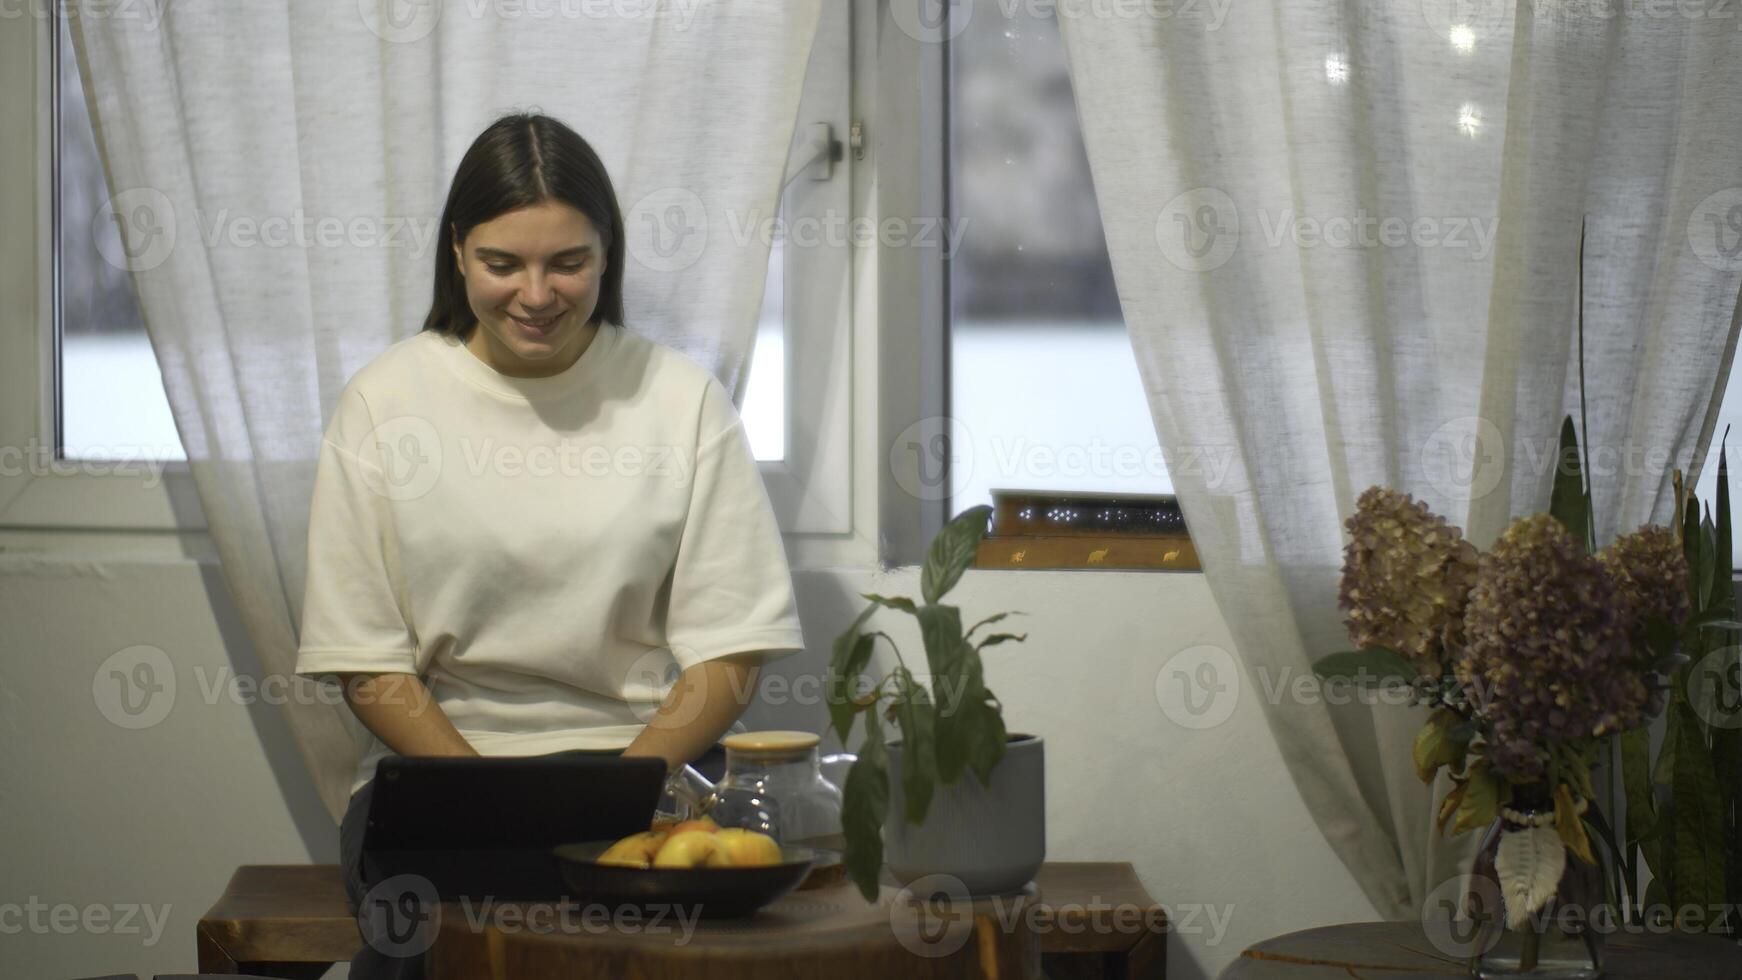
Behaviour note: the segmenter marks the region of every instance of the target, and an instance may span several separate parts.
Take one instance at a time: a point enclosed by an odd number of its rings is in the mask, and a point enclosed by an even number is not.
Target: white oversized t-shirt
[[[579,748],[622,749],[642,730],[679,670],[727,654],[769,650],[770,659],[804,647],[780,532],[740,419],[726,391],[711,373],[683,355],[616,324],[604,323],[583,355],[561,374],[542,378],[508,377],[483,362],[456,338],[428,330],[391,345],[349,379],[325,433],[311,503],[306,587],[296,674],[310,676],[339,672],[419,674],[458,731],[483,755],[527,755]],[[362,788],[389,749],[359,724],[367,740],[351,791]]]

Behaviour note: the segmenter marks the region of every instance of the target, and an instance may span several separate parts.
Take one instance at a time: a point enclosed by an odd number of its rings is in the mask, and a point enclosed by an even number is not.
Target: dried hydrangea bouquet
[[[1565,420],[1552,512],[1516,519],[1487,553],[1479,553],[1458,529],[1409,496],[1376,486],[1363,493],[1350,520],[1339,601],[1357,651],[1328,656],[1314,666],[1322,676],[1412,684],[1415,703],[1432,709],[1414,744],[1414,763],[1428,784],[1445,768],[1453,785],[1437,809],[1440,830],[1487,829],[1460,913],[1480,926],[1470,970],[1477,976],[1595,977],[1601,973],[1601,932],[1590,921],[1605,905],[1604,880],[1587,827],[1608,837],[1607,824],[1593,801],[1591,770],[1606,737],[1644,725],[1662,710],[1684,620],[1688,617],[1687,565],[1676,534],[1648,524],[1597,553],[1572,419]]]

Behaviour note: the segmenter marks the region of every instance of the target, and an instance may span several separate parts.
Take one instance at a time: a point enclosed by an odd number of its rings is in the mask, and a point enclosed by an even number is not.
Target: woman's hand
[[[623,753],[624,757],[649,756],[663,758],[668,772],[679,769],[712,748],[748,706],[758,678],[761,653],[753,652],[708,660],[682,672],[657,713]]]

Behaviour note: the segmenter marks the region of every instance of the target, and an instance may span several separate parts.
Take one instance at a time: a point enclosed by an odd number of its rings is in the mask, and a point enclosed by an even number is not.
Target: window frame
[[[61,220],[53,155],[59,131],[58,31],[66,28],[52,4],[48,16],[0,18],[0,50],[6,53],[0,75],[4,91],[32,93],[27,107],[19,100],[6,100],[0,114],[9,132],[28,133],[30,137],[0,144],[0,165],[32,178],[0,188],[0,211],[13,227],[30,227],[32,234],[6,238],[0,246],[0,293],[8,309],[28,312],[0,320],[0,344],[25,356],[0,358],[0,443],[7,455],[0,462],[0,528],[150,531],[202,531],[206,526],[187,464],[182,461],[109,462],[56,460],[52,465],[22,465],[25,456],[41,461],[59,443],[55,429],[59,358],[56,233]]]

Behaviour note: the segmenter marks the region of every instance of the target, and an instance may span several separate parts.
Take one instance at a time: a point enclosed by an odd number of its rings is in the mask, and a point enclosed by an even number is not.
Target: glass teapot
[[[669,776],[656,819],[682,820],[708,815],[723,827],[742,827],[768,834],[781,843],[815,849],[818,867],[839,862],[843,853],[841,780],[856,758],[850,753],[819,755],[819,735],[797,731],[764,731],[730,734],[720,741],[726,751],[726,770],[719,783],[712,783],[688,764]]]

